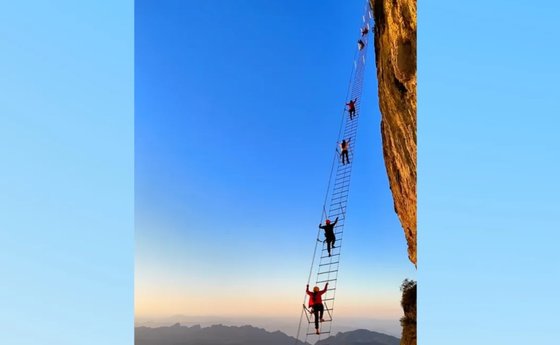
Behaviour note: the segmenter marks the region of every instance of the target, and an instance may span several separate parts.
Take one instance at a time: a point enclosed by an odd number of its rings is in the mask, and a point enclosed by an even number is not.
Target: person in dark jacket
[[[361,28],[361,33],[362,37],[367,35],[369,32],[368,26],[367,25]]]
[[[328,255],[331,256],[331,248],[335,248],[334,243],[335,245],[336,238],[334,232],[334,228],[338,221],[338,216],[332,224],[328,218],[325,222],[324,226],[320,224],[319,223],[319,228],[323,229],[325,232],[325,236],[327,245]]]
[[[347,103],[345,104],[348,106],[348,110],[350,118],[350,120],[352,120],[356,110],[355,106],[357,99],[356,97],[354,100],[351,100]]]
[[[319,329],[319,321],[324,322],[323,316],[324,310],[324,306],[322,300],[322,295],[327,291],[328,285],[328,281],[322,291],[316,285],[313,289],[313,293],[309,289],[309,285],[307,285],[306,290],[307,294],[309,297],[309,304],[308,304],[311,309],[311,311],[314,315],[314,319],[316,334],[320,334]]]
[[[359,50],[361,50],[365,47],[365,43],[360,39],[359,41],[358,39],[358,46]]]

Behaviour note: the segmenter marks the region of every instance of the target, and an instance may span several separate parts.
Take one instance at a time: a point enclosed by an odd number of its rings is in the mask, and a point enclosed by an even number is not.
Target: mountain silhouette
[[[135,345],[265,345],[289,345],[294,344],[295,338],[289,336],[279,331],[273,332],[268,332],[263,329],[250,326],[240,326],[242,327],[217,325],[206,327],[201,327],[197,325],[191,327],[182,326],[178,323],[172,326],[155,328],[143,327],[135,327]],[[301,345],[311,345],[306,342]]]
[[[363,329],[352,331],[349,332],[339,333],[335,336],[331,336],[325,339],[319,341],[314,344],[317,345],[399,345],[400,339],[395,337],[384,334]]]

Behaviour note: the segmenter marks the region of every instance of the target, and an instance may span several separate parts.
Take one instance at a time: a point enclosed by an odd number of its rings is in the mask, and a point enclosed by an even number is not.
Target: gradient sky
[[[422,344],[469,345],[480,343],[519,345],[557,343],[559,298],[555,298],[554,288],[560,284],[558,269],[560,166],[558,162],[560,111],[557,82],[560,76],[557,20],[560,7],[558,1],[457,1],[419,1],[418,71],[419,205],[419,338]],[[2,160],[0,236],[0,298],[1,344],[117,345],[133,343],[133,135],[133,1],[62,1],[55,2],[0,1],[0,91],[0,149]],[[404,257],[404,244],[392,250],[389,239],[402,240],[393,217],[385,226],[376,225],[384,215],[393,216],[385,200],[387,189],[379,156],[378,121],[374,96],[369,101],[370,116],[363,116],[350,205],[338,306],[350,306],[350,297],[366,283],[391,285],[389,271],[400,283],[400,273],[411,269]],[[318,93],[308,93],[305,121],[323,129],[296,133],[305,140],[307,174],[323,174],[330,158],[324,153],[335,134],[331,122],[312,120],[317,111],[339,106],[351,53],[348,37],[355,34],[354,22],[359,5],[339,9],[323,0],[320,18],[294,2],[286,3],[292,16],[300,12],[307,32],[322,29],[312,40],[325,40],[311,49],[323,49],[320,60],[305,65],[307,78],[285,75],[300,82],[290,84],[290,95],[313,85]],[[138,288],[146,289],[147,278],[161,260],[170,267],[167,281],[186,277],[199,258],[181,257],[188,245],[209,248],[208,240],[189,244],[204,219],[185,212],[191,228],[172,225],[180,218],[177,209],[154,206],[171,204],[164,196],[177,195],[178,187],[163,188],[170,172],[165,175],[138,174],[136,179],[144,185],[137,194],[142,217],[156,225],[138,232],[138,257],[154,264],[140,272]],[[272,276],[295,292],[274,289],[275,297],[283,297],[298,310],[312,243],[306,237],[319,216],[323,177],[299,182],[298,198],[275,214],[259,208],[267,225],[284,220],[286,232],[297,226],[298,238],[289,238],[283,251],[256,257],[255,261],[277,263],[258,279],[257,287],[276,288]],[[137,121],[139,147],[157,147],[145,141],[150,128],[171,127],[167,112],[150,112],[139,110]],[[171,158],[138,152],[138,166],[168,168]],[[159,95],[175,88],[155,83],[136,88],[145,95]],[[196,175],[202,181],[203,166],[198,159],[175,173]],[[189,116],[179,132],[193,136],[194,115],[185,104],[183,116]],[[168,135],[160,134],[158,152],[172,152]],[[137,79],[162,82],[161,74],[138,73]],[[285,76],[274,69],[289,63],[276,58],[276,66],[264,66],[270,74]],[[350,245],[353,238],[369,238],[370,253],[364,251],[357,240]],[[198,297],[188,284],[177,287],[184,295]],[[292,35],[279,46],[286,48],[300,39]],[[215,284],[237,286],[245,281],[224,280]],[[164,53],[152,66],[166,67]],[[266,205],[283,201],[276,192]],[[200,68],[205,65],[200,53],[193,55]],[[180,184],[194,195],[196,184]],[[278,237],[266,232],[270,248]],[[375,84],[371,73],[365,83],[371,89]],[[198,91],[199,98],[218,94]],[[284,188],[286,177],[274,180]],[[223,2],[219,10],[233,11]],[[373,298],[383,290],[376,284]],[[285,134],[294,137],[299,126]],[[318,75],[332,80],[321,84]],[[182,230],[192,238],[176,236]],[[170,104],[168,98],[160,98],[161,104]],[[234,83],[222,75],[222,83]],[[185,202],[184,210],[195,208]],[[288,55],[276,47],[276,54]]]
[[[315,1],[199,1],[136,1],[135,131],[136,173],[136,316],[157,318],[173,315],[291,316],[298,318],[317,231],[342,109],[363,12],[364,1],[323,1],[319,7]],[[336,316],[397,319],[401,316],[399,285],[403,279],[416,277],[414,266],[408,261],[404,234],[394,210],[382,155],[373,50],[370,46],[363,101],[337,293]]]

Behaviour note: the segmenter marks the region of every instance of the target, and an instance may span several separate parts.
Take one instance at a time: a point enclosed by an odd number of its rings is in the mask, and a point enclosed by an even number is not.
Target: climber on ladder
[[[347,103],[345,104],[348,106],[348,110],[350,118],[350,120],[352,120],[355,114],[356,109],[355,107],[356,101],[357,103],[357,98],[353,99],[355,100],[351,100]]]
[[[327,281],[323,290],[320,290],[318,286],[313,287],[313,292],[309,291],[309,283],[306,288],[306,291],[309,296],[309,307],[311,308],[310,312],[314,315],[314,319],[316,334],[320,334],[319,329],[319,321],[324,322],[323,316],[324,310],[324,306],[322,302],[322,295],[327,291],[328,285]]]
[[[334,243],[335,245],[336,238],[334,232],[334,228],[338,221],[338,216],[332,224],[328,218],[325,222],[324,226],[320,224],[319,223],[319,228],[323,229],[325,231],[325,235],[327,246],[328,255],[331,256],[331,248],[335,248]]]
[[[365,25],[365,26],[361,28],[361,35],[362,37],[367,35],[369,32],[368,25]]]
[[[343,165],[351,163],[349,161],[349,157],[348,153],[349,143],[351,139],[349,138],[347,142],[344,138],[340,144],[340,148],[341,150],[340,154],[342,162]]]
[[[365,47],[365,43],[360,39],[359,41],[358,39],[358,46],[359,50],[361,50]]]
[[[314,244],[313,255],[305,292],[299,305],[300,313],[299,321],[294,345],[307,345],[321,339],[323,335],[327,336],[332,334],[336,331],[334,313],[338,282],[341,282],[339,274],[345,223],[354,160],[356,152],[359,110],[365,99],[362,99],[366,67],[369,63],[367,57],[373,50],[371,34],[379,34],[375,30],[372,3],[377,2],[370,0],[366,2],[362,19],[353,29],[354,33],[347,42],[353,54],[352,69],[345,99],[341,99],[340,119],[340,127],[338,135],[332,148],[332,164],[320,219],[319,228],[313,238]],[[352,150],[352,162],[349,161],[350,150]],[[351,40],[357,45],[358,51],[352,45]],[[316,274],[316,280],[312,281],[312,274]],[[324,238],[320,232],[324,229]],[[322,291],[319,286],[324,284]],[[339,247],[334,247],[337,242]]]

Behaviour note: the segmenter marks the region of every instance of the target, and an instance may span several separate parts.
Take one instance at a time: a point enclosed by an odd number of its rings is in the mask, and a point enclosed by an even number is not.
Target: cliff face
[[[416,25],[417,19],[416,0],[370,0],[375,20],[374,35],[378,83],[379,103],[382,116],[381,126],[383,145],[384,158],[390,185],[393,196],[395,210],[403,227],[408,244],[408,256],[412,263],[417,264],[416,245],[416,204],[417,200],[416,191],[416,161],[417,155],[416,132],[417,125],[416,112],[417,108],[416,97],[417,76],[416,71]]]
[[[417,344],[417,285],[415,281],[405,280],[401,287],[402,295],[401,304],[405,315],[400,319],[403,329],[400,345],[413,345]]]

